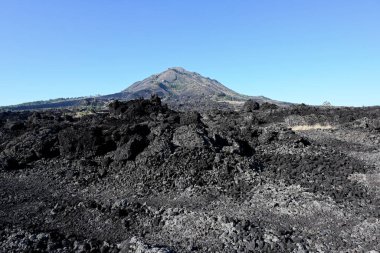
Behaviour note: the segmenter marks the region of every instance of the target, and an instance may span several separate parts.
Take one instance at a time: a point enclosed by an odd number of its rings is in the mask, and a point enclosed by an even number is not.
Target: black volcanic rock
[[[19,168],[19,164],[17,160],[15,158],[11,157],[4,156],[0,156],[0,171],[3,170],[14,170]]]
[[[103,155],[108,152],[115,149],[116,147],[115,143],[112,142],[111,138],[103,133],[103,129],[99,127],[93,127],[89,128],[83,127],[70,127],[61,131],[58,135],[61,156],[72,159],[76,158],[79,159],[83,157],[87,157],[85,158],[96,156]]]
[[[180,120],[180,124],[184,125],[197,124],[201,123],[201,116],[198,112],[194,111],[190,111],[192,112],[186,112],[182,114],[181,113]]]
[[[149,143],[148,142],[144,137],[139,135],[135,135],[135,136],[130,137],[127,143],[118,148],[115,152],[114,159],[117,161],[121,161],[132,160],[147,147]]]
[[[379,249],[378,231],[379,221],[378,175],[380,135],[377,128],[380,117],[380,108],[322,108],[302,106],[275,109],[271,106],[251,112],[237,111],[180,112],[169,109],[157,96],[146,100],[114,101],[108,111],[93,111],[87,114],[80,114],[76,111],[0,112],[0,122],[21,122],[24,127],[12,128],[0,124],[0,252],[319,252],[359,252]],[[168,76],[166,80],[174,80],[174,76]]]
[[[254,101],[251,99],[250,99],[244,103],[242,110],[246,112],[250,112],[255,111],[260,109],[260,104],[258,102]]]
[[[278,109],[279,107],[279,106],[273,103],[270,103],[266,102],[262,104],[261,107],[262,110]]]
[[[116,115],[120,115],[125,118],[131,118],[144,115],[148,115],[152,113],[156,113],[160,112],[163,113],[169,110],[168,109],[167,105],[161,105],[161,99],[156,95],[151,95],[149,100],[145,100],[141,98],[137,100],[133,101],[123,102],[117,100],[109,104],[109,110],[112,114]]]

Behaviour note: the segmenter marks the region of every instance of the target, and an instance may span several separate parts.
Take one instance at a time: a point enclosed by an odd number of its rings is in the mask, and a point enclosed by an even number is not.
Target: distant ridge
[[[235,109],[239,109],[246,100],[251,99],[261,103],[267,102],[274,103],[278,105],[287,105],[288,103],[277,101],[261,96],[248,96],[240,94],[228,88],[216,80],[201,75],[195,72],[188,71],[181,67],[172,67],[161,73],[152,75],[144,80],[136,82],[124,90],[120,92],[112,94],[94,97],[87,97],[68,99],[60,99],[27,103],[5,107],[2,109],[21,110],[26,110],[73,107],[78,106],[102,106],[115,99],[122,100],[129,100],[141,98],[148,98],[155,94],[162,98],[163,102],[167,103],[171,108],[182,110]]]

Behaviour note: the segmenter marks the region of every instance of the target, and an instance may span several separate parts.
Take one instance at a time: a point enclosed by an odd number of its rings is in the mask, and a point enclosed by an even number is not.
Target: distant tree
[[[333,106],[332,105],[329,101],[324,101],[326,102],[323,102],[322,106],[329,107]]]

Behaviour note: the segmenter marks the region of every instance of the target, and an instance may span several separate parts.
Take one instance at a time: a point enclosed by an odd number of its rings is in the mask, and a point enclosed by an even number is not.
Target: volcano
[[[83,97],[71,99],[58,99],[28,103],[9,107],[6,109],[20,110],[58,108],[81,106],[103,106],[113,100],[121,100],[126,101],[141,98],[149,98],[153,95],[157,95],[161,98],[163,102],[168,104],[171,108],[179,110],[194,110],[201,111],[213,109],[225,109],[236,110],[242,107],[245,101],[250,99],[259,103],[263,103],[267,102],[279,105],[288,105],[285,102],[275,101],[263,96],[249,96],[240,94],[228,88],[216,80],[201,75],[195,72],[188,71],[181,67],[172,67],[158,74],[151,75],[143,80],[134,83],[120,92],[112,94],[93,97]]]

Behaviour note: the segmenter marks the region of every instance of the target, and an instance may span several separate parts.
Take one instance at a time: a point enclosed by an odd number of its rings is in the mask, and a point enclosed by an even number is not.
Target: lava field
[[[246,252],[380,252],[380,107],[347,108],[294,105],[283,108],[270,104],[258,104],[248,100],[241,111],[175,111],[162,104],[157,96],[149,100],[115,101],[109,105],[109,110],[82,115],[70,110],[0,112],[0,252]]]

